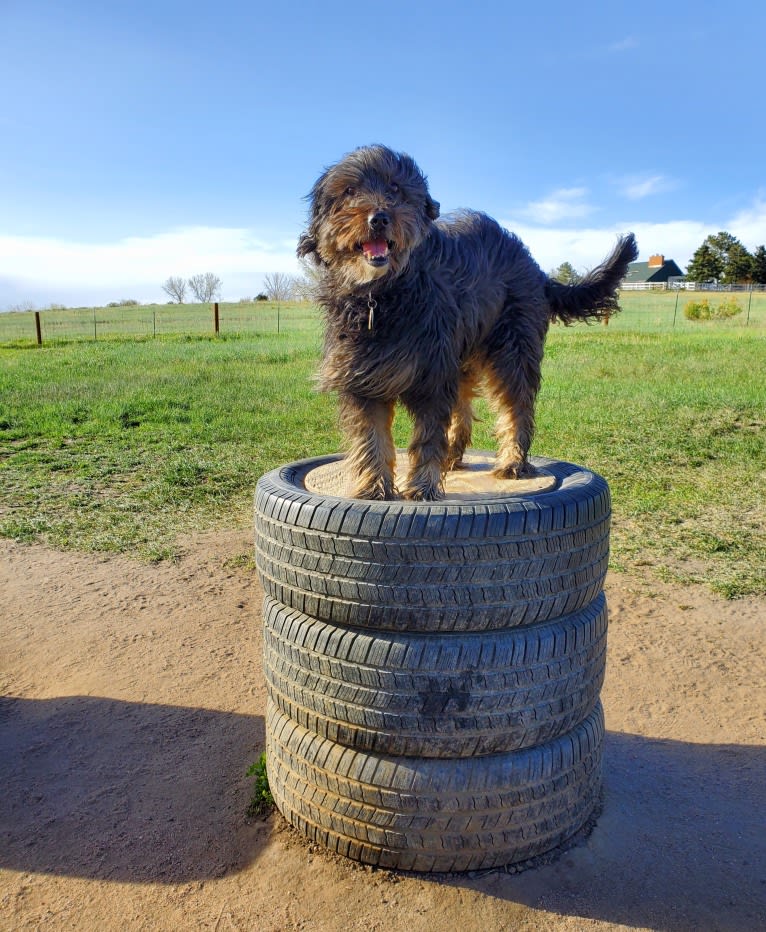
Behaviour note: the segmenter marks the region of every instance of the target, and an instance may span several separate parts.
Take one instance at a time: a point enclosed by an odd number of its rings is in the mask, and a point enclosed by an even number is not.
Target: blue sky
[[[763,70],[766,5],[759,2],[606,4],[593,2],[453,3],[241,2],[0,0],[0,307],[91,304],[127,298],[166,300],[160,286],[168,276],[213,271],[223,280],[223,297],[231,301],[260,291],[264,273],[299,271],[293,249],[306,219],[305,195],[321,169],[357,145],[378,141],[410,153],[425,171],[443,212],[466,206],[485,211],[521,235],[546,271],[565,260],[581,269],[593,265],[610,249],[618,232],[636,231],[643,260],[659,251],[683,266],[708,234],[726,228],[751,249],[766,241],[766,131]]]

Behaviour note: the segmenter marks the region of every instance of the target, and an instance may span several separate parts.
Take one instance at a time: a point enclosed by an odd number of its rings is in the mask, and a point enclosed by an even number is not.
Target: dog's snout
[[[372,214],[369,218],[369,225],[372,230],[377,233],[383,232],[388,226],[390,222],[390,217],[385,211],[379,210]]]

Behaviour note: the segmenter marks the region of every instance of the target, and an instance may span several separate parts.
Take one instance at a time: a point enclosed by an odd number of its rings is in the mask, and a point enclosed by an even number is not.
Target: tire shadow
[[[497,871],[460,878],[453,874],[444,882],[550,912],[657,930],[686,932],[690,929],[743,930],[761,929],[766,921],[766,835],[763,818],[766,807],[766,748],[761,746],[705,745],[608,732],[604,752],[604,807],[590,836],[550,860],[516,874]]]
[[[204,709],[136,703],[88,696],[77,696],[40,700],[0,697],[0,868],[115,881],[174,883],[212,878],[242,869],[254,860],[267,839],[266,823],[248,823],[245,817],[253,782],[245,773],[265,745],[263,716],[249,716]]]

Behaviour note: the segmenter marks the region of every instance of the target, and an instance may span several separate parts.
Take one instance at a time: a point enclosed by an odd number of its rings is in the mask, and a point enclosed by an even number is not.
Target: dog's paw
[[[506,480],[510,479],[512,480],[530,478],[538,475],[538,470],[531,464],[525,460],[523,462],[519,462],[496,466],[492,471],[492,475],[497,479]]]
[[[443,497],[443,493],[438,489],[430,489],[422,490],[417,489],[405,491],[403,495],[404,498],[411,501],[422,501],[426,502],[439,500]]]
[[[405,499],[413,501],[437,501],[444,497],[443,488],[441,484],[426,483],[421,485],[417,484],[408,483],[402,491],[402,495]]]
[[[466,468],[462,458],[462,453],[454,456],[448,456],[445,465],[445,471],[447,472],[461,470]]]
[[[393,482],[380,478],[373,482],[369,482],[359,483],[353,487],[349,497],[358,499],[382,501],[387,500],[392,500],[397,497]]]

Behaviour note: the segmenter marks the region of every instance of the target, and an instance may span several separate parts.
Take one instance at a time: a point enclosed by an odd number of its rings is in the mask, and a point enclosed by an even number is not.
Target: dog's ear
[[[317,251],[317,245],[316,241],[310,233],[305,233],[300,236],[296,252],[299,258],[304,258],[310,255],[313,260],[319,265],[320,260]]]
[[[310,192],[305,198],[309,204],[308,230],[300,236],[297,248],[297,257],[302,258],[310,257],[318,266],[323,263],[318,251],[318,232],[325,199],[324,190],[328,174],[326,170],[314,184]]]
[[[436,220],[440,214],[440,204],[429,196],[426,198],[426,214],[430,220]]]

